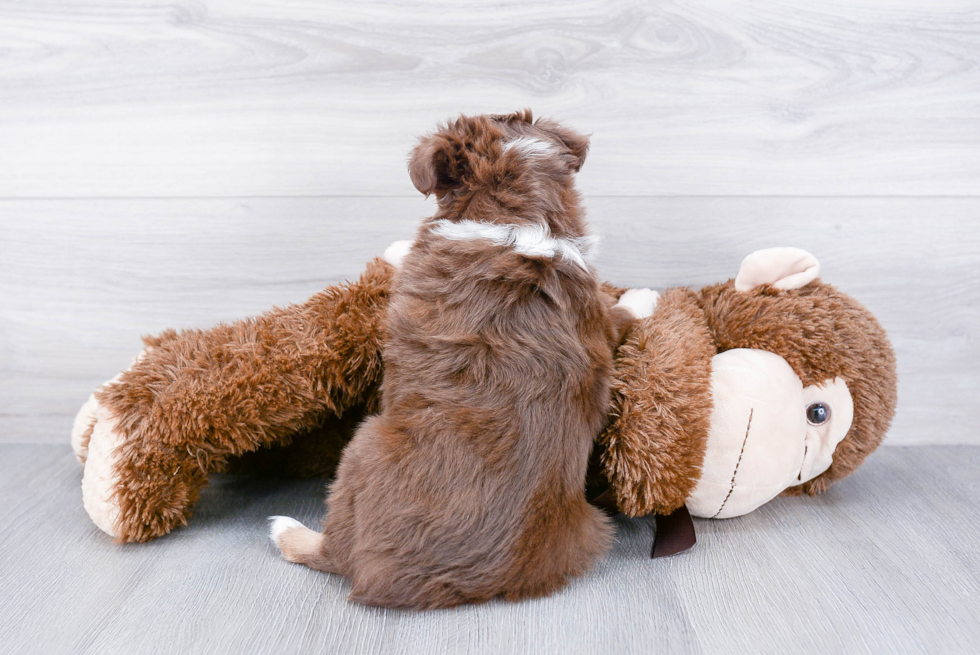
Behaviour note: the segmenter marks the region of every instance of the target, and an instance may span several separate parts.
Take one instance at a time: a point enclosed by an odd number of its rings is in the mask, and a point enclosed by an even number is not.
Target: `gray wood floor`
[[[266,535],[265,516],[284,512],[315,526],[322,512],[322,481],[276,481],[220,476],[207,490],[191,526],[150,544],[117,546],[90,523],[77,497],[82,471],[66,445],[0,445],[0,652],[5,653],[333,653],[562,653],[974,653],[980,640],[980,447],[882,448],[860,471],[817,499],[780,498],[744,518],[697,522],[700,543],[689,553],[653,562],[648,557],[652,530],[645,521],[620,519],[615,550],[592,572],[553,597],[515,604],[501,602],[426,614],[366,608],[346,602],[347,582],[282,561]]]

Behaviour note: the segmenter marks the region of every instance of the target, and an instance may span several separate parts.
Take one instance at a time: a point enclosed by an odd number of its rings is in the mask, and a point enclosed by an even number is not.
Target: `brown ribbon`
[[[654,519],[656,524],[654,541],[651,558],[666,557],[686,551],[696,544],[696,535],[693,521],[685,505],[683,505],[668,515],[655,514]]]
[[[696,544],[696,535],[693,521],[686,507],[683,505],[668,515],[654,514],[648,515],[655,524],[655,532],[651,558],[666,557],[686,551]],[[592,500],[592,504],[598,507],[611,516],[619,513],[614,492],[609,488]]]

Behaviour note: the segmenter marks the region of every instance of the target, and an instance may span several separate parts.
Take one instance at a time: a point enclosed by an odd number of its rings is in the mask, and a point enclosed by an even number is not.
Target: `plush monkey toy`
[[[885,333],[873,316],[854,299],[818,279],[819,264],[811,254],[797,248],[772,248],[747,256],[734,280],[695,291],[679,287],[664,292],[650,318],[637,322],[617,352],[612,416],[608,429],[599,437],[598,467],[608,482],[616,508],[630,516],[669,515],[686,506],[695,517],[726,518],[749,513],[781,493],[816,495],[855,470],[883,439],[894,414],[896,402],[895,356]]]
[[[735,279],[697,291],[677,287],[660,295],[652,315],[634,322],[617,351],[613,399],[608,427],[598,438],[590,482],[600,503],[634,517],[653,513],[673,517],[686,506],[697,517],[727,518],[747,513],[779,494],[818,494],[853,471],[881,443],[894,413],[896,398],[895,356],[884,332],[873,316],[852,298],[818,279],[819,265],[811,254],[792,248],[774,248],[748,256]],[[377,390],[383,371],[382,346],[387,292],[395,268],[390,262],[375,258],[357,281],[329,288],[303,303],[209,330],[168,331],[151,339],[132,366],[95,392],[76,417],[71,443],[85,468],[82,485],[84,507],[98,527],[121,542],[148,541],[186,523],[210,472],[261,470],[294,476],[330,473],[359,419],[377,409]],[[404,243],[386,251],[386,259],[398,263]],[[617,297],[624,291],[607,287]]]

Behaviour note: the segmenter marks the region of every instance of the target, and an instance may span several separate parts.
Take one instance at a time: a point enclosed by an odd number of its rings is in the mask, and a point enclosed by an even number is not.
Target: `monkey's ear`
[[[777,247],[757,251],[744,258],[734,283],[735,290],[741,292],[749,291],[759,286],[768,284],[777,289],[799,289],[818,277],[820,270],[820,265],[817,259],[807,251],[792,247]]]
[[[462,167],[455,156],[455,149],[451,141],[441,134],[434,134],[422,138],[409,157],[408,169],[413,184],[419,191],[427,196],[434,193],[441,196],[458,185],[462,177]]]

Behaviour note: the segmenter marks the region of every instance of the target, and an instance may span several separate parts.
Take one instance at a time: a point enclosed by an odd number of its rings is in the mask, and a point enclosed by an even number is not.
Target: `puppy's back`
[[[401,575],[416,579],[416,584],[389,585],[380,600],[389,605],[393,594],[409,594],[417,604],[483,600],[502,593],[512,598],[545,594],[563,585],[568,576],[582,573],[611,543],[611,528],[606,518],[583,499],[584,476],[591,444],[604,419],[608,403],[611,362],[609,323],[593,274],[570,261],[534,259],[477,241],[458,243],[423,234],[403,265],[390,308],[382,416],[388,450],[402,454],[399,465],[405,479],[391,495],[399,507],[387,520],[409,532],[421,525],[410,552],[399,554]],[[391,471],[378,472],[391,479]]]

